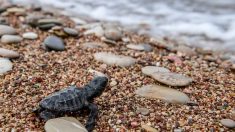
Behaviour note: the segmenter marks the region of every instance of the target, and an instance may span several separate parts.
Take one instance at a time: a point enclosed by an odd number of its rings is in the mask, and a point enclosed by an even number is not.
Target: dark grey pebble
[[[65,46],[63,40],[61,38],[54,36],[48,36],[44,41],[44,43],[43,43],[45,47],[46,48],[50,50],[61,51],[65,50]]]

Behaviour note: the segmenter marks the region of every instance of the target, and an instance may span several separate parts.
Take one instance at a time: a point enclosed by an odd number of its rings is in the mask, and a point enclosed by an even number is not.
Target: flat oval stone
[[[223,119],[219,122],[221,122],[221,124],[229,128],[235,128],[235,121],[234,121],[230,119]]]
[[[22,38],[20,36],[16,35],[3,35],[1,38],[1,42],[4,43],[8,44],[11,43],[18,43],[22,41]]]
[[[104,44],[96,42],[86,42],[80,45],[82,46],[80,47],[85,48],[89,48],[93,49],[103,47],[109,47],[105,44]]]
[[[54,36],[48,36],[44,41],[44,45],[47,46],[45,47],[51,49],[49,50],[61,51],[65,50],[65,46],[63,40],[61,38]]]
[[[154,73],[157,72],[170,72],[170,70],[166,68],[162,67],[152,66],[146,66],[141,69],[143,71],[141,72],[147,75],[150,76]]]
[[[5,35],[9,35],[16,34],[16,30],[12,27],[5,25],[0,25],[0,36]]]
[[[151,46],[147,44],[129,44],[128,43],[127,48],[137,50],[144,51],[148,51],[148,52],[152,51],[152,46]]]
[[[7,11],[9,13],[14,13],[20,15],[25,15],[26,14],[26,10],[23,8],[15,7],[11,7],[13,8],[8,8]]]
[[[56,24],[52,23],[48,23],[50,24],[39,25],[38,27],[42,30],[48,30],[56,26]]]
[[[36,33],[32,32],[29,32],[25,33],[22,35],[24,39],[29,39],[33,40],[38,38],[38,35]]]
[[[85,35],[94,34],[99,37],[102,37],[104,35],[104,31],[102,27],[101,26],[97,26],[88,30],[83,33]]]
[[[62,25],[62,22],[60,20],[52,18],[44,18],[46,19],[42,19],[38,20],[38,25],[52,24],[58,25]]]
[[[46,132],[88,132],[84,126],[75,118],[71,117],[59,117],[61,118],[56,118],[48,120],[46,123],[44,127]]]
[[[67,27],[63,29],[65,33],[71,36],[77,36],[78,35],[78,31],[72,28],[67,28]]]
[[[160,99],[166,102],[174,103],[179,104],[185,104],[189,102],[190,100],[188,96],[184,93],[181,92],[174,89],[163,86],[157,85],[148,85],[141,87],[136,90],[136,94],[144,97],[151,98]]]
[[[122,33],[119,29],[115,28],[107,28],[109,29],[105,29],[104,36],[108,39],[116,41],[120,40],[122,37]]]
[[[18,58],[19,57],[19,53],[18,53],[14,51],[3,48],[0,48],[0,56],[7,58],[11,58],[10,59],[14,58]]]
[[[3,74],[11,70],[12,70],[13,65],[12,64],[10,60],[5,58],[0,58],[0,74]]]
[[[156,72],[152,74],[151,77],[152,77],[156,80],[164,84],[171,86],[186,86],[190,84],[193,80],[190,78],[181,74],[169,72]]]
[[[102,62],[106,63],[104,64],[113,65],[117,65],[123,67],[125,67],[133,65],[136,61],[134,58],[127,56],[120,55],[116,55],[111,53],[103,52],[99,52],[101,53],[95,53],[94,56],[95,60]]]

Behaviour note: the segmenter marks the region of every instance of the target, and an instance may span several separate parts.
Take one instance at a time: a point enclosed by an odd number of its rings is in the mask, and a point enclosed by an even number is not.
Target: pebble
[[[76,29],[83,30],[83,29],[88,30],[96,27],[101,26],[101,23],[100,23],[94,22],[96,23],[90,23],[83,25],[76,26]]]
[[[142,125],[141,124],[141,128],[148,132],[158,132],[156,129],[148,125],[144,125],[146,124]]]
[[[117,85],[117,81],[113,80],[110,82],[110,86],[112,87]]]
[[[109,78],[108,76],[101,72],[91,69],[90,69],[87,71],[95,76],[103,76]]]
[[[174,128],[173,132],[183,132],[183,130],[179,128],[175,129]]]
[[[55,26],[57,25],[53,23],[52,23],[48,24],[40,25],[38,27],[42,30],[48,30],[54,27]]]
[[[7,11],[9,13],[13,13],[19,15],[25,15],[26,14],[26,10],[23,8],[15,7],[11,7],[13,8],[8,8]]]
[[[190,78],[181,74],[169,72],[156,72],[152,74],[151,77],[152,77],[156,80],[164,84],[171,86],[186,86],[190,84],[190,83],[194,80]]]
[[[179,104],[187,104],[190,100],[188,96],[184,93],[171,88],[165,87],[166,86],[154,85],[146,85],[139,88],[136,90],[136,94],[143,97],[152,98],[160,99],[166,102],[174,103]]]
[[[84,126],[75,118],[71,117],[59,117],[61,118],[56,118],[48,120],[46,123],[44,127],[46,132],[88,132]]]
[[[235,121],[234,121],[230,119],[223,119],[219,122],[222,122],[220,123],[226,127],[231,128],[235,128]]]
[[[172,55],[168,56],[165,58],[175,63],[176,66],[180,66],[184,63],[183,62],[180,57]]]
[[[54,36],[48,36],[44,41],[44,43],[45,47],[51,50],[60,51],[61,51],[65,50],[65,46],[63,40],[61,38]]]
[[[10,60],[6,58],[0,58],[0,74],[3,74],[7,72],[8,71],[12,70],[13,65],[12,64]]]
[[[145,116],[148,115],[150,111],[148,110],[150,109],[144,108],[137,108],[136,112],[137,114],[141,114]]]
[[[117,28],[107,28],[106,30],[105,28],[104,35],[107,39],[109,39],[115,41],[121,40],[122,36],[122,32]]]
[[[95,53],[94,56],[95,60],[102,62],[109,65],[117,65],[123,67],[131,66],[131,65],[135,64],[136,60],[137,59],[132,58],[132,57],[120,55],[116,55],[111,53],[105,52],[98,52],[100,53]]]
[[[146,66],[141,69],[143,74],[150,76],[154,73],[157,72],[170,72],[170,70],[166,68],[162,67],[152,66]]]
[[[85,35],[95,34],[96,36],[100,37],[104,36],[104,30],[101,26],[97,26],[93,28],[88,30],[83,33]]]
[[[153,47],[147,44],[129,44],[128,43],[127,48],[137,50],[144,51],[148,51],[148,52],[152,51],[153,48],[151,48]]]
[[[5,25],[0,25],[0,36],[5,35],[9,35],[16,34],[16,30],[12,27]]]
[[[8,44],[11,43],[18,43],[22,41],[23,40],[20,36],[16,35],[3,35],[1,38],[1,42],[4,43]]]
[[[180,46],[176,47],[176,50],[183,53],[188,56],[192,56],[196,55],[196,53],[192,48],[182,45],[178,45]]]
[[[38,35],[36,33],[32,32],[29,32],[25,33],[22,35],[24,39],[29,39],[33,40],[38,38]]]
[[[47,18],[43,19],[39,19],[37,23],[39,25],[52,24],[58,25],[62,25],[62,22],[60,20],[51,18]]]
[[[131,123],[132,128],[133,127],[137,127],[138,126],[138,122],[134,121],[132,122]]]
[[[19,53],[18,53],[14,51],[3,48],[0,48],[0,56],[11,59],[16,58],[20,57],[19,56]]]
[[[83,48],[89,48],[94,49],[102,47],[107,47],[107,45],[105,44],[100,43],[96,42],[84,42],[86,43],[82,43],[81,46]]]
[[[67,27],[63,29],[65,33],[71,36],[78,36],[78,31],[72,28],[67,28]]]
[[[117,44],[116,41],[111,40],[104,37],[101,37],[101,40],[106,43],[109,44],[113,45],[114,46]]]

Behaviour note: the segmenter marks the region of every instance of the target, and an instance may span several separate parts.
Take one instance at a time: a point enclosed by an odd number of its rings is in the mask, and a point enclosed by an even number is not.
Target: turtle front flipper
[[[88,118],[86,125],[86,129],[89,131],[87,132],[92,132],[92,131],[94,128],[96,119],[98,115],[98,108],[95,104],[89,103],[87,107],[89,108],[90,112],[89,116],[88,117]]]
[[[46,121],[50,119],[51,119],[55,118],[59,116],[57,113],[47,110],[45,110],[40,113],[40,118],[41,118]]]

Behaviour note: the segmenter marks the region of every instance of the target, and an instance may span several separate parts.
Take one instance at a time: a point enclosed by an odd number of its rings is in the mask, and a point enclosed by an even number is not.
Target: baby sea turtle
[[[98,114],[98,109],[96,105],[92,103],[94,98],[100,96],[104,90],[108,82],[108,78],[99,76],[97,77],[96,77],[90,82],[82,88],[78,88],[75,86],[71,86],[63,90],[61,90],[52,94],[40,101],[39,106],[34,112],[38,114],[42,119],[47,120],[61,116],[63,114],[70,112],[76,112],[82,109],[87,108],[91,111],[90,112],[87,123],[86,124],[86,128],[89,132],[92,131],[95,125],[95,120]]]

